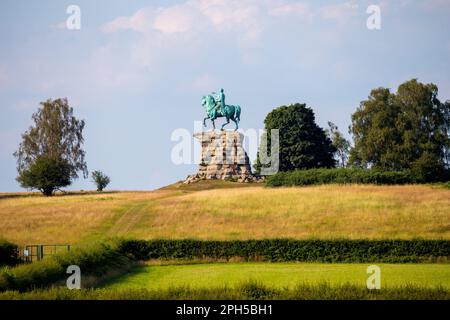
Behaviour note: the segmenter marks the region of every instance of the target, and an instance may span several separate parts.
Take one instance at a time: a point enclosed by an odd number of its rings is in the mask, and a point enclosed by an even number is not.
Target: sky
[[[395,91],[400,83],[415,78],[424,83],[434,82],[439,88],[439,97],[443,102],[450,97],[450,0],[415,1],[411,0],[374,1],[206,0],[160,1],[117,0],[53,1],[2,0],[0,6],[0,192],[22,191],[16,180],[16,160],[12,155],[19,145],[22,135],[32,123],[31,116],[38,108],[40,102],[52,98],[67,97],[76,117],[85,120],[84,147],[89,171],[101,170],[111,177],[110,189],[137,190],[154,189],[183,179],[195,172],[196,164],[175,164],[170,155],[177,143],[171,135],[181,128],[194,134],[194,123],[204,119],[201,96],[224,88],[227,103],[241,105],[241,126],[243,130],[262,129],[265,116],[276,107],[298,102],[313,108],[318,125],[326,128],[328,120],[334,122],[347,137],[352,114],[373,88],[387,87]],[[380,7],[381,29],[369,29],[366,23],[371,14],[365,11],[371,4]],[[67,29],[66,21],[73,14],[66,9],[75,4],[80,10],[80,30]],[[94,189],[91,179],[78,178],[68,189]],[[193,151],[197,142],[192,139]]]

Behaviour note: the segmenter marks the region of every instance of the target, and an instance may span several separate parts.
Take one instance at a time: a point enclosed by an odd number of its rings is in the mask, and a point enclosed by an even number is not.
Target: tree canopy
[[[432,166],[438,171],[449,165],[450,131],[450,102],[443,103],[437,98],[438,92],[437,86],[433,84],[423,84],[414,79],[401,84],[398,88],[397,93],[392,93],[386,88],[379,88],[372,90],[368,99],[361,102],[360,106],[352,116],[351,134],[353,134],[354,146],[350,155],[350,162],[355,166],[379,168],[385,170],[399,170],[406,169],[425,170],[430,174],[429,170]]]
[[[102,192],[103,190],[111,181],[109,177],[101,171],[100,170],[96,170],[91,173],[93,181],[96,185],[97,187],[97,191]]]
[[[325,133],[326,132],[315,123],[315,116],[313,110],[304,104],[295,103],[291,105],[278,107],[270,112],[266,117],[264,122],[268,140],[267,149],[270,150],[270,131],[273,129],[279,129],[279,171],[287,171],[297,169],[302,169],[326,167],[334,167],[335,165],[333,154],[336,150],[331,141]],[[261,165],[257,159],[256,169]]]
[[[67,99],[60,99],[52,100],[50,99],[41,103],[41,107],[32,116],[33,124],[22,136],[22,140],[18,150],[13,154],[17,159],[17,168],[19,175],[17,179],[23,187],[34,189],[39,189],[47,195],[50,195],[56,188],[69,185],[72,180],[77,178],[80,171],[86,179],[88,173],[85,158],[85,152],[82,147],[84,141],[82,133],[85,125],[84,121],[76,119],[73,113],[73,108],[69,106]],[[42,190],[42,181],[47,181],[45,182],[47,193]]]
[[[40,156],[25,170],[23,170],[17,179],[23,188],[37,189],[47,196],[51,196],[55,189],[67,186],[71,184],[70,175],[70,167],[67,162],[59,159],[55,159],[44,156]]]

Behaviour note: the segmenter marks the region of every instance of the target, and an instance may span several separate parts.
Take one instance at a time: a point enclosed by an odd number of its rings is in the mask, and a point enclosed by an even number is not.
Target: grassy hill
[[[112,236],[132,237],[141,239],[164,238],[232,239],[289,238],[306,239],[310,238],[387,239],[410,239],[419,237],[430,239],[450,239],[450,189],[421,185],[391,186],[352,185],[331,185],[291,188],[266,188],[260,185],[216,181],[185,185],[175,184],[156,191],[140,192],[81,192],[47,198],[34,193],[0,194],[0,236],[18,244],[45,243],[73,243],[88,242]]]

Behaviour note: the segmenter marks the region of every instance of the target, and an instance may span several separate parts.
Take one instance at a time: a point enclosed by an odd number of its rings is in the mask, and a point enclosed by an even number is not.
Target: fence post
[[[44,247],[43,245],[38,245],[38,261],[43,259],[44,253],[43,251]]]

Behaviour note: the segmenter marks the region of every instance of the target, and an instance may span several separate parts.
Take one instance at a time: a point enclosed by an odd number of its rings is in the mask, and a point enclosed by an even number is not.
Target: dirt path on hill
[[[168,198],[183,195],[178,192],[162,190],[157,190],[150,193],[151,196],[147,199],[139,200],[130,205],[120,213],[117,216],[111,227],[105,232],[111,236],[125,236],[130,235],[130,231],[136,228],[134,227],[139,224],[142,218],[151,215],[151,207],[155,204],[162,200]]]

